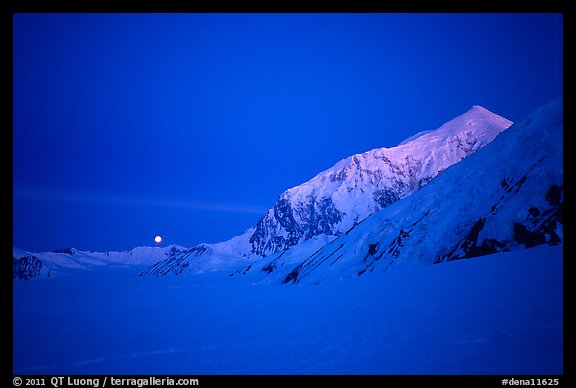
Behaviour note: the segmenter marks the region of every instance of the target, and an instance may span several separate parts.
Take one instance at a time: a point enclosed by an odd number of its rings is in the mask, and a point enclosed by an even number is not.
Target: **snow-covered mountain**
[[[466,158],[488,144],[501,132],[508,128],[512,123],[480,106],[474,106],[470,110],[446,123],[436,130],[420,132],[392,148],[380,148],[346,158],[303,184],[290,189],[281,194],[276,203],[255,226],[229,241],[217,244],[203,244],[184,251],[152,266],[141,273],[154,275],[177,274],[187,272],[203,272],[217,269],[230,268],[284,251],[288,248],[298,245],[312,252],[352,228],[369,215],[415,192],[426,185],[442,171]]]
[[[66,274],[79,270],[89,270],[106,267],[117,267],[132,268],[140,270],[149,266],[154,263],[172,257],[187,248],[175,245],[164,247],[137,247],[127,251],[115,252],[96,252],[80,251],[73,248],[59,248],[50,252],[32,253],[13,246],[13,279],[28,280],[34,278],[44,278]]]
[[[562,99],[557,99],[532,113],[527,119],[504,131],[489,145],[465,160],[449,168],[427,185],[410,196],[394,203],[370,216],[319,249],[311,252],[304,246],[297,246],[253,263],[236,272],[287,283],[318,282],[326,278],[357,277],[373,272],[386,271],[394,267],[437,263],[541,245],[560,245],[563,239],[563,172],[562,157],[563,131]]]
[[[425,185],[446,168],[460,161],[492,141],[497,134],[510,126],[511,122],[479,106],[475,106],[469,111],[445,124],[436,130],[422,134],[393,148],[380,148],[344,159],[331,168],[319,174],[308,182],[284,192],[274,205],[258,223],[250,240],[253,252],[261,256],[272,254],[318,235],[339,235],[367,216],[413,193]]]

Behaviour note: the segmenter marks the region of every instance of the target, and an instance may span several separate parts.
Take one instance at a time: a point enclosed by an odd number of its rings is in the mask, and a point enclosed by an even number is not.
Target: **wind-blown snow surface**
[[[324,282],[319,285],[284,286],[277,284],[249,284],[246,277],[230,277],[224,271],[195,276],[137,277],[120,269],[78,272],[75,276],[14,282],[13,374],[195,374],[478,374],[545,375],[562,373],[562,247],[542,247],[383,273],[373,273],[358,278]]]

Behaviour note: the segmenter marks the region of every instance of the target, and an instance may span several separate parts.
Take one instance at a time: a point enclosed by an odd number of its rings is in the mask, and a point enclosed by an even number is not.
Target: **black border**
[[[487,1],[472,2],[395,0],[379,4],[375,2],[368,4],[351,3],[331,4],[329,10],[324,6],[309,4],[305,7],[289,3],[262,5],[239,3],[233,5],[210,2],[192,2],[174,0],[138,2],[125,0],[109,1],[87,0],[83,1],[10,0],[2,2],[0,20],[2,57],[0,71],[4,113],[1,117],[4,137],[2,156],[7,159],[2,164],[3,176],[12,183],[13,106],[12,99],[13,45],[13,13],[109,13],[190,13],[222,12],[231,13],[342,13],[389,13],[393,12],[422,13],[563,13],[564,37],[564,49],[576,47],[574,40],[573,11],[569,0],[560,1],[548,0],[505,0],[491,3]],[[271,384],[279,382],[296,383],[300,382],[321,383],[331,380],[337,383],[352,384],[369,384],[374,380],[384,383],[428,385],[433,384],[455,383],[468,387],[482,387],[501,386],[504,378],[526,379],[547,378],[559,378],[561,386],[576,386],[574,348],[575,336],[574,305],[576,293],[574,286],[575,267],[572,238],[574,230],[570,217],[563,217],[568,221],[564,228],[564,374],[559,376],[471,375],[380,375],[375,376],[323,375],[248,375],[231,376],[195,375],[171,375],[172,378],[197,378],[202,386],[212,383],[228,383],[232,384],[253,383]],[[564,177],[565,215],[576,215],[573,200],[576,194],[572,164],[564,161]],[[572,57],[564,55],[564,104],[570,108],[574,103],[574,87],[576,83],[573,72],[576,66]],[[573,114],[563,115],[570,132],[564,131],[564,155],[569,155],[572,133],[576,127]],[[3,295],[10,295],[10,300],[2,305],[9,308],[12,317],[12,279],[8,277],[11,271],[6,257],[2,273],[5,277],[3,285],[10,289]],[[3,234],[6,239],[6,256],[12,245],[12,207],[9,207],[10,219],[7,211],[2,213],[2,220],[10,223]],[[2,366],[2,381],[6,381],[6,386],[13,386],[12,361]],[[12,191],[7,184],[2,186],[2,198],[12,206]],[[4,344],[12,344],[11,329],[6,335]],[[8,359],[12,360],[12,347],[5,346],[10,355]],[[51,379],[52,375],[27,377]],[[3,325],[13,329],[11,319]],[[148,376],[135,375],[131,376],[114,376],[140,378]],[[86,378],[103,376],[85,376]],[[160,378],[167,375],[155,375]]]
[[[564,108],[568,106],[568,111],[563,109],[564,126],[563,131],[563,164],[564,168],[563,173],[564,185],[563,189],[564,201],[564,218],[565,222],[563,244],[564,257],[563,264],[563,284],[564,288],[563,311],[563,332],[564,350],[563,367],[564,375],[571,386],[576,386],[576,362],[574,345],[576,341],[576,337],[573,330],[576,326],[575,316],[576,294],[574,278],[576,271],[574,244],[575,229],[572,216],[576,211],[574,204],[576,193],[574,169],[574,154],[570,152],[574,144],[574,131],[576,124],[574,113],[571,108],[575,102],[575,91],[576,81],[573,70],[576,66],[573,55],[565,54],[570,52],[569,48],[575,47],[574,9],[566,7],[563,13],[563,24],[564,28],[563,37],[563,54]]]
[[[149,12],[158,13],[216,12],[235,13],[377,13],[385,12],[410,13],[416,12],[421,13],[500,13],[504,12],[519,13],[562,13],[566,11],[570,0],[511,0],[491,1],[487,0],[471,2],[456,2],[449,0],[389,0],[385,2],[368,1],[362,2],[331,2],[328,7],[324,4],[284,2],[217,2],[197,2],[177,0],[149,1],[120,0],[116,1],[104,0],[63,1],[33,0],[4,0],[5,6],[10,12],[35,12],[39,13],[48,12],[52,13],[89,12],[145,13]]]
[[[280,381],[285,385],[296,384],[303,382],[322,385],[327,382],[341,384],[345,386],[371,386],[374,382],[381,383],[388,383],[395,387],[409,386],[414,387],[444,386],[446,382],[455,383],[459,386],[468,388],[475,387],[509,387],[520,386],[509,382],[513,380],[534,380],[536,387],[540,379],[540,387],[544,387],[543,380],[550,384],[545,387],[562,387],[568,385],[566,379],[561,376],[549,375],[497,375],[493,376],[473,375],[468,376],[456,375],[451,376],[439,375],[388,375],[384,376],[376,375],[224,375],[92,375],[20,375],[13,377],[16,379],[44,380],[44,387],[51,387],[50,382],[52,378],[63,378],[64,383],[57,387],[74,387],[65,382],[69,379],[99,379],[99,387],[103,387],[104,379],[107,379],[105,387],[120,387],[120,385],[111,385],[111,378],[118,379],[150,379],[150,377],[159,379],[168,378],[175,380],[181,379],[198,379],[198,384],[194,386],[204,386],[223,383],[231,386],[249,383],[261,384],[265,386],[272,387]],[[195,385],[178,385],[182,387],[191,387]],[[503,384],[503,380],[508,380],[507,384]],[[152,387],[152,385],[141,385],[145,387]],[[23,383],[21,387],[27,387]],[[558,381],[557,385],[554,380]]]

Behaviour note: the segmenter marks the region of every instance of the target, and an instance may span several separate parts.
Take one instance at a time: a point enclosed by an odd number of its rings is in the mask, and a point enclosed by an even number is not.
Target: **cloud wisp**
[[[81,191],[74,191],[57,188],[13,186],[13,191],[14,199],[23,199],[35,201],[69,201],[89,203],[108,203],[160,207],[164,207],[188,209],[208,211],[245,214],[263,214],[269,209],[259,206],[243,204],[188,200],[173,198],[152,198],[104,193]]]

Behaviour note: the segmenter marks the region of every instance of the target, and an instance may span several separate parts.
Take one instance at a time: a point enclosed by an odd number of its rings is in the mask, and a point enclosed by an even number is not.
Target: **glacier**
[[[387,375],[553,375],[562,373],[562,298],[563,255],[561,246],[540,246],[530,249],[500,253],[471,260],[462,260],[374,274],[345,280],[329,280],[318,285],[305,284],[295,287],[276,284],[254,284],[246,277],[231,277],[224,271],[192,276],[139,277],[127,269],[81,271],[75,276],[14,282],[13,349],[13,374],[32,375],[109,374],[175,375],[234,375],[360,375],[364,374]]]

